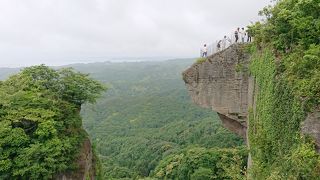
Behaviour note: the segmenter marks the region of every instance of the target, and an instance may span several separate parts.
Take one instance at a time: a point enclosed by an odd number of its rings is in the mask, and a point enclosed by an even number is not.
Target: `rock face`
[[[218,113],[224,127],[241,136],[246,140],[246,145],[250,150],[250,142],[247,134],[249,125],[248,116],[249,107],[255,113],[259,90],[259,88],[254,77],[249,77],[248,74],[249,54],[245,53],[242,45],[233,45],[228,48],[209,57],[203,62],[194,64],[183,73],[183,77],[189,93],[194,103],[202,107],[209,108]],[[320,153],[320,107],[314,111],[309,113],[301,125],[301,133],[313,138],[315,142],[317,152]],[[247,168],[252,167],[252,159],[251,154],[249,152]]]
[[[306,134],[314,138],[316,145],[316,149],[320,154],[320,109],[317,110],[311,113],[309,113],[305,121],[303,122],[302,123],[301,127],[302,133]]]
[[[242,45],[232,45],[230,47],[211,56],[204,62],[195,64],[184,72],[183,73],[183,77],[190,95],[194,103],[202,107],[209,108],[217,112],[224,126],[232,131],[245,138],[247,126],[246,121],[248,109],[248,93],[249,81],[248,72],[249,54],[245,53]]]
[[[60,174],[54,179],[59,180],[94,180],[95,174],[94,163],[95,165],[92,149],[91,143],[88,137],[83,141],[82,147],[77,160],[78,169],[76,171],[63,173]]]
[[[246,133],[248,125],[247,116],[249,107],[255,112],[259,88],[253,77],[249,77],[248,74],[249,54],[243,50],[243,45],[235,44],[228,48],[211,56],[204,62],[194,64],[183,73],[183,78],[193,102],[202,107],[209,108],[217,112],[224,126],[235,133],[245,138],[247,142],[247,146],[250,146]],[[320,108],[308,114],[305,120],[301,125],[301,132],[311,137],[315,140],[317,150],[320,154]],[[250,163],[250,153],[249,155],[249,165]]]

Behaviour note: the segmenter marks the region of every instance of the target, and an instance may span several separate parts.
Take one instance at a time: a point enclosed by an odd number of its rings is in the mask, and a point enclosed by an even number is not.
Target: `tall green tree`
[[[103,85],[92,79],[86,74],[82,74],[71,69],[55,70],[43,65],[26,68],[16,75],[11,76],[9,79],[0,83],[0,179],[49,179],[53,178],[55,174],[74,168],[73,163],[76,157],[79,146],[85,134],[81,126],[81,119],[79,113],[81,105],[86,102],[92,102],[106,89]]]

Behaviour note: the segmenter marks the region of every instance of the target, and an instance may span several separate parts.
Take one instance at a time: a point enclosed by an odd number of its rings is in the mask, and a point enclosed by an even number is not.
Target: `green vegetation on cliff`
[[[250,148],[253,164],[249,175],[254,179],[319,179],[320,175],[320,155],[316,153],[314,143],[312,138],[301,134],[300,126],[301,122],[305,120],[307,113],[314,110],[319,106],[320,100],[320,47],[319,43],[320,39],[320,4],[318,0],[283,0],[278,2],[275,6],[266,8],[260,13],[266,16],[266,23],[257,23],[251,27],[254,34],[255,42],[251,47],[252,57],[252,62],[250,68],[252,74],[258,86],[258,95],[255,109],[251,110],[249,119],[250,129],[249,134]]]
[[[249,120],[250,127],[249,136],[253,163],[252,172],[253,177],[263,179],[268,177],[278,179],[296,178],[309,179],[316,179],[319,175],[320,160],[319,155],[315,152],[315,148],[309,139],[300,135],[300,124],[305,118],[305,111],[301,101],[295,96],[292,89],[280,75],[276,75],[276,67],[273,56],[270,50],[265,50],[262,54],[255,56],[251,65],[251,69],[259,88],[259,93],[257,101],[255,113],[251,112]]]
[[[0,81],[0,179],[51,179],[58,173],[76,169],[75,161],[82,141],[86,134],[81,127],[80,106],[86,102],[94,102],[97,97],[105,88],[98,82],[89,78],[88,75],[79,73],[69,69],[53,70],[43,65],[24,68],[21,72],[4,81]]]

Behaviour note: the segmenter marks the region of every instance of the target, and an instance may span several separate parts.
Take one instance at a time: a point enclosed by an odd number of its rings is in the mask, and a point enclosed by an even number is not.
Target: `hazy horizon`
[[[80,64],[82,65],[100,63],[112,63],[110,64],[117,63],[135,63],[154,62],[174,61],[177,60],[182,61],[184,60],[195,59],[198,57],[117,57],[115,58],[106,58],[106,60],[97,60],[96,58],[96,61],[73,61],[75,62],[70,61],[69,60],[67,64],[49,64],[43,63],[28,65],[8,66],[0,66],[0,69],[7,69],[5,68],[12,69],[19,69],[24,68],[29,66],[38,65],[44,64],[44,65],[52,67],[59,67],[76,65]]]
[[[158,58],[165,57],[170,59],[179,58],[190,58],[199,56],[199,48],[205,43],[211,43],[231,33],[236,27],[243,27],[259,19],[257,12],[270,3],[270,0],[257,1],[253,0],[234,1],[232,0],[218,1],[204,0],[200,2],[193,0],[134,0],[72,0],[68,1],[58,0],[44,0],[40,1],[34,0],[27,1],[19,0],[2,0],[0,4],[0,67],[18,67],[38,64],[57,65],[65,65],[75,63],[86,63],[104,61],[110,61],[110,59],[129,58],[133,57],[138,58]]]

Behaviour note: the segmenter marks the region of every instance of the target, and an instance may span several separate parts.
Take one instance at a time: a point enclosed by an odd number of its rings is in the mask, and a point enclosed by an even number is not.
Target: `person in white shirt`
[[[226,36],[225,35],[222,41],[222,50],[228,47],[229,45],[230,42],[231,44],[231,39]]]
[[[246,32],[245,32],[244,28],[241,28],[240,33],[241,42],[244,43],[245,41]]]
[[[202,49],[202,57],[207,57],[207,50],[208,52],[207,46],[205,43],[204,46]]]

